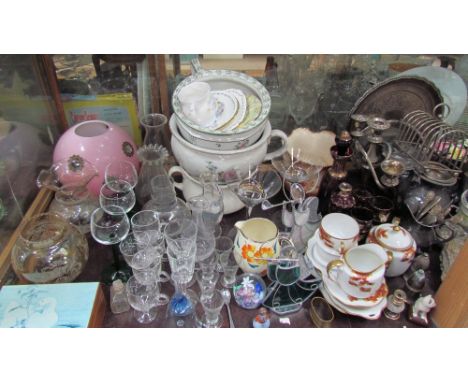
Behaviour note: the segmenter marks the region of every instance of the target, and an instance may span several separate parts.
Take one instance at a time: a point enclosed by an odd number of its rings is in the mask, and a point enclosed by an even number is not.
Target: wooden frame
[[[32,217],[38,214],[45,212],[49,205],[55,192],[47,189],[41,189],[26,213],[24,217],[11,236],[9,240],[0,255],[0,285],[3,285],[5,281],[5,277],[10,269],[11,265],[11,252],[25,225],[28,220]]]

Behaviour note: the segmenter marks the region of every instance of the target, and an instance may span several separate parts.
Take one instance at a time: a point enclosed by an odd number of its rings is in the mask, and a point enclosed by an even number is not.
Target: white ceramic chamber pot
[[[342,259],[331,261],[327,266],[327,271],[328,277],[339,285],[342,290],[350,296],[357,298],[367,298],[375,295],[381,286],[384,279],[385,267],[387,259],[387,255],[383,249],[377,244],[366,244],[351,249],[345,253]]]
[[[416,251],[416,242],[409,232],[399,225],[399,219],[395,218],[392,223],[388,223],[380,225],[371,229],[367,238],[367,243],[375,243],[381,246],[387,253],[391,259],[391,261],[386,272],[386,276],[392,277],[399,276],[405,273],[410,266],[414,258]]]
[[[215,111],[215,103],[211,96],[211,87],[207,82],[197,81],[184,86],[179,92],[178,97],[181,104],[183,113],[191,120],[201,126],[204,126],[210,122],[211,122],[214,117]]]
[[[347,215],[340,213],[332,213],[325,216],[322,220],[319,229],[319,238],[325,246],[343,255],[348,250],[356,246],[359,238],[359,226],[355,219]]]
[[[180,166],[174,166],[169,169],[168,174],[171,178],[173,174],[178,174],[182,175],[182,182],[177,182],[172,177],[172,181],[175,187],[183,192],[185,200],[188,200],[203,193],[203,188],[200,182],[192,177]],[[228,185],[219,185],[223,196],[224,214],[229,214],[240,210],[245,207],[236,194]]]
[[[202,172],[213,171],[220,173],[221,177],[225,173],[230,173],[236,170],[241,178],[246,178],[249,172],[249,168],[253,168],[264,161],[267,161],[283,154],[286,150],[287,137],[285,133],[279,130],[272,130],[271,126],[268,122],[261,137],[257,142],[250,146],[242,149],[234,150],[214,150],[199,147],[188,142],[180,135],[175,119],[173,114],[170,120],[170,129],[172,134],[171,141],[171,145],[173,153],[180,166],[184,168],[189,175],[195,178],[199,177]],[[272,137],[279,137],[282,142],[281,147],[271,153],[267,153],[268,143]]]

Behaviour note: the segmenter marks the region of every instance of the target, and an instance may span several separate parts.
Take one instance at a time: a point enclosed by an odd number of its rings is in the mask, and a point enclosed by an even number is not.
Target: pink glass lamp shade
[[[88,161],[94,165],[98,172],[98,176],[94,177],[88,185],[88,190],[95,195],[99,195],[99,191],[104,181],[105,169],[108,164],[117,161],[128,161],[133,163],[138,172],[140,163],[136,154],[136,146],[129,134],[117,125],[109,122],[98,120],[91,120],[76,124],[68,129],[60,138],[55,147],[53,157],[54,163],[64,159],[78,161],[82,158]]]

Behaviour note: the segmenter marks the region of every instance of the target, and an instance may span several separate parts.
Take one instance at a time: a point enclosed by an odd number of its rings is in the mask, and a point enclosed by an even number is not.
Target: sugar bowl
[[[367,243],[372,243],[379,244],[387,253],[392,259],[386,271],[386,276],[393,277],[403,275],[410,266],[414,258],[416,251],[416,243],[414,239],[408,231],[399,225],[400,220],[396,218],[390,223],[382,224],[371,229],[367,238]]]

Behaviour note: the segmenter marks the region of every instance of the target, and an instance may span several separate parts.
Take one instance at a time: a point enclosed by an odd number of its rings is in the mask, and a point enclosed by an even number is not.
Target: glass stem
[[[113,245],[112,247],[113,259],[115,267],[117,270],[121,269],[120,264],[119,254],[119,249],[118,245]]]
[[[249,206],[247,209],[247,217],[250,218],[253,208],[254,207]]]

